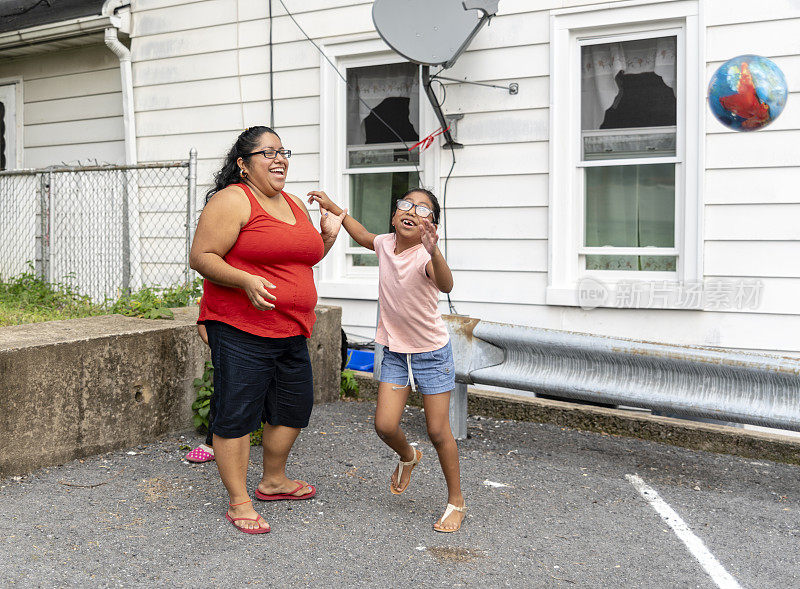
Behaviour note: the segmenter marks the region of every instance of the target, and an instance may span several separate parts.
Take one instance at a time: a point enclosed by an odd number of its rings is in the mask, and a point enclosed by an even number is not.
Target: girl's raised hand
[[[347,209],[343,209],[340,214],[336,215],[325,210],[321,210],[320,223],[320,232],[323,240],[335,240],[338,233],[347,214]]]
[[[332,212],[334,215],[339,216],[343,210],[331,200],[325,192],[321,191],[310,191],[308,194],[308,200],[309,204],[316,202],[320,207],[321,211],[324,210]]]
[[[421,241],[426,250],[429,254],[433,255],[435,249],[439,238],[436,228],[431,221],[424,217],[419,224],[419,226]]]

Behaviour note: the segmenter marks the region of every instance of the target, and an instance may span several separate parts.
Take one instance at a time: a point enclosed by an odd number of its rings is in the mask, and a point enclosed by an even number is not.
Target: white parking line
[[[627,474],[626,478],[672,529],[692,554],[700,563],[720,589],[742,589],[738,583],[722,566],[706,547],[701,539],[691,532],[688,526],[680,517],[659,495],[655,490],[650,487],[638,476]]]

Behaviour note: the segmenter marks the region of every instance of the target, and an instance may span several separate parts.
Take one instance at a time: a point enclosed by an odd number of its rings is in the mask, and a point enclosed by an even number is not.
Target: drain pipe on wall
[[[130,50],[119,40],[118,33],[122,25],[123,19],[115,13],[118,9],[131,6],[123,0],[106,0],[102,8],[101,14],[112,17],[113,26],[105,29],[104,42],[119,60],[121,79],[123,115],[125,154],[125,164],[130,165],[137,164],[136,135],[136,128],[134,107],[131,56]]]

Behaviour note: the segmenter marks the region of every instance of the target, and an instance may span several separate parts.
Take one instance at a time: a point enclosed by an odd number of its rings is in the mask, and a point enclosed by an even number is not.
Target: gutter
[[[101,11],[104,16],[110,18],[112,26],[105,28],[104,37],[105,44],[118,58],[120,66],[123,114],[125,153],[125,164],[130,165],[137,164],[135,109],[134,109],[131,52],[119,39],[118,34],[123,22],[115,13],[119,9],[131,5],[123,0],[106,0]]]
[[[133,97],[131,58],[130,50],[119,40],[118,32],[129,33],[130,21],[128,10],[118,14],[119,11],[130,7],[130,0],[106,0],[101,9],[101,14],[41,25],[19,30],[0,33],[0,52],[41,45],[52,42],[83,37],[92,38],[103,31],[105,43],[118,58],[120,65],[122,94],[125,154],[125,163],[129,165],[137,164],[135,115]]]
[[[116,26],[114,21],[118,22],[119,18],[112,15],[97,15],[41,25],[20,30],[0,33],[0,50],[12,49],[42,43],[87,35],[100,32],[110,26]]]

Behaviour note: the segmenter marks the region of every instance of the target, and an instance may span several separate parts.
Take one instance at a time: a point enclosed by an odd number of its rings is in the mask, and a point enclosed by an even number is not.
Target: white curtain
[[[348,73],[349,80],[348,93],[348,123],[347,136],[349,145],[362,145],[366,143],[366,138],[364,121],[370,114],[370,108],[374,109],[389,97],[409,97],[410,121],[416,132],[419,118],[419,93],[418,68],[407,63],[401,63],[350,69]]]
[[[581,55],[582,129],[587,130],[599,129],[605,117],[606,110],[612,106],[620,91],[615,79],[618,73],[633,74],[653,72],[661,77],[666,85],[676,93],[676,36],[613,43],[583,46]]]

